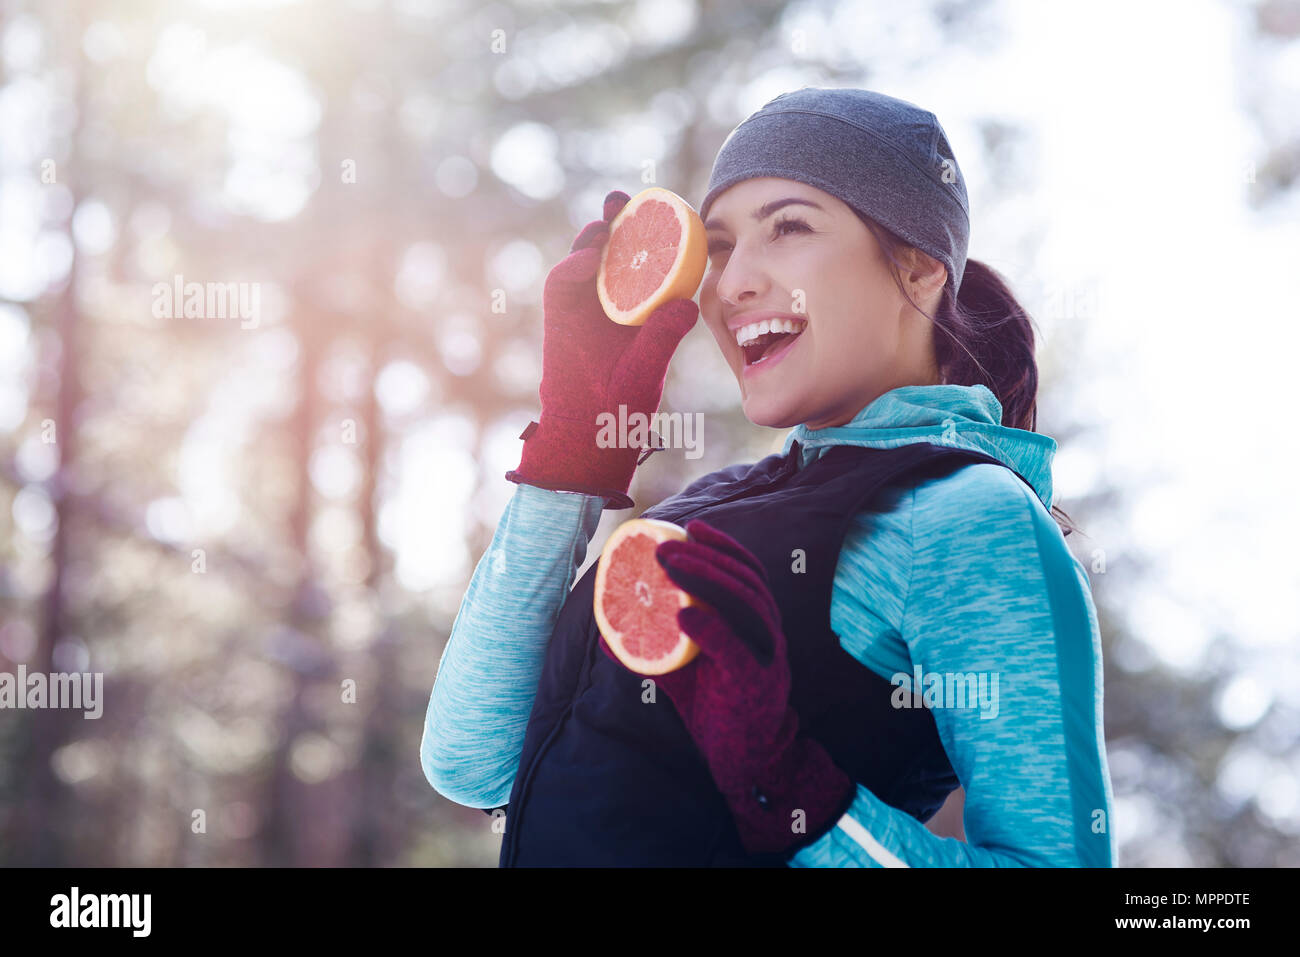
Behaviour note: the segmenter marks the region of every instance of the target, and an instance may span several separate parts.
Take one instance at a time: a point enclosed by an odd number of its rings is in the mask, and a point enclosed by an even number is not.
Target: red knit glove
[[[582,492],[608,498],[605,508],[628,508],[634,504],[627,493],[642,450],[637,448],[601,448],[597,442],[599,413],[608,412],[619,422],[619,404],[625,405],[628,421],[637,411],[649,419],[658,408],[671,355],[698,318],[699,306],[691,299],[674,299],[657,308],[642,327],[620,325],[607,318],[596,291],[596,277],[610,222],[631,197],[616,189],[605,197],[603,219],[588,223],[573,242],[570,255],[551,270],[544,288],[543,374],[539,390],[541,416],[520,434],[525,442],[519,467],[505,474],[510,481],[556,490]]]
[[[657,684],[668,693],[709,766],[717,786],[728,802],[746,850],[752,854],[791,852],[814,841],[844,814],[857,792],[851,780],[817,741],[799,731],[799,717],[789,702],[791,680],[779,607],[769,588],[766,570],[755,555],[722,531],[698,519],[685,525],[691,540],[662,542],[655,555],[671,580],[709,606],[686,606],[677,613],[680,627],[701,647],[698,656],[680,670],[655,677]],[[616,660],[602,637],[598,640],[605,653]]]

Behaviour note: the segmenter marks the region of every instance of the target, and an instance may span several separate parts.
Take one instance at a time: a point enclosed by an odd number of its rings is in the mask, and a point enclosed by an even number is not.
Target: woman
[[[970,224],[964,180],[936,116],[904,101],[865,90],[804,88],[775,98],[733,130],[716,159],[702,209],[711,259],[698,308],[739,382],[745,415],[757,425],[793,429],[781,454],[707,475],[643,515],[684,523],[693,540],[659,545],[656,556],[672,579],[708,607],[683,609],[678,621],[702,648],[690,666],[650,681],[614,660],[591,620],[593,568],[569,591],[604,508],[625,508],[639,450],[602,448],[595,440],[598,412],[657,410],[669,358],[698,315],[687,299],[665,304],[639,329],[607,321],[593,290],[599,251],[627,194],[615,191],[547,279],[541,418],[526,429],[521,465],[506,476],[520,484],[460,608],[431,696],[420,756],[428,780],[446,798],[507,817],[501,865],[872,866],[1115,866],[1111,788],[1104,747],[1099,630],[1086,576],[1051,516],[1053,439],[1034,432],[1037,377],[1029,319],[993,270],[965,256]],[[935,835],[924,824],[958,785],[965,789],[965,842]],[[770,317],[791,320],[786,336],[762,335]]]

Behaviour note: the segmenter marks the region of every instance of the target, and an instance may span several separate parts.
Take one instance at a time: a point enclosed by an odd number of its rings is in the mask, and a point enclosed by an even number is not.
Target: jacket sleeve
[[[911,543],[902,616],[896,634],[923,675],[918,692],[930,702],[940,737],[965,792],[964,825],[967,841],[936,835],[911,815],[886,804],[860,784],[848,812],[826,834],[791,857],[790,867],[1116,866],[1111,785],[1104,747],[1100,634],[1086,574],[1044,507],[1014,475],[994,465],[975,465],[913,489],[907,514]],[[888,626],[882,621],[882,639],[870,657],[862,652],[871,642],[845,642],[845,649],[908,691],[913,673],[887,673],[879,664],[890,659]],[[888,535],[846,538],[870,562],[872,548],[888,546]],[[958,686],[978,689],[973,701],[954,694]]]
[[[441,795],[457,803],[486,810],[506,804],[512,786],[547,647],[561,607],[585,559],[587,547],[597,528],[606,500],[597,496],[548,490],[522,484],[514,492],[491,543],[475,569],[439,663],[426,714],[420,750],[421,765],[427,780]]]

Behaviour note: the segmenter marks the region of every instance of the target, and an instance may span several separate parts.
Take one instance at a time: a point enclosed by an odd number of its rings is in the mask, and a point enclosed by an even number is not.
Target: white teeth
[[[752,323],[735,330],[737,344],[743,346],[762,335],[769,332],[799,332],[807,325],[806,321],[783,318],[776,318]]]

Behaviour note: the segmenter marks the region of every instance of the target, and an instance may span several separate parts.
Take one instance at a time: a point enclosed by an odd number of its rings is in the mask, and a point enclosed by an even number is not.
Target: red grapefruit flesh
[[[603,248],[597,278],[597,293],[607,316],[616,323],[641,326],[658,307],[674,299],[689,299],[694,296],[703,278],[708,260],[706,230],[696,211],[680,196],[664,188],[652,187],[633,196],[611,222],[609,236]]]
[[[610,535],[598,561],[595,584],[594,613],[598,626],[610,649],[621,662],[632,671],[647,675],[665,674],[687,665],[699,652],[699,646],[679,629],[676,617],[680,608],[700,603],[672,582],[655,558],[655,550],[662,541],[689,539],[685,530],[672,523],[651,519],[633,519],[622,524]]]

